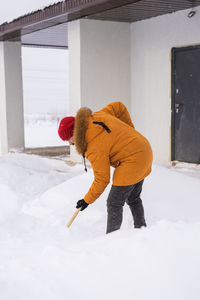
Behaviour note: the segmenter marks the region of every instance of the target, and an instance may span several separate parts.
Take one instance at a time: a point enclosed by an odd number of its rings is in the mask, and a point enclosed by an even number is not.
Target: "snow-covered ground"
[[[25,147],[28,148],[46,147],[57,146],[66,146],[66,142],[62,141],[59,136],[58,133],[59,122],[64,115],[62,117],[57,116],[55,119],[51,119],[51,117],[47,115],[46,116],[38,115],[32,114],[34,115],[26,115],[25,118],[25,127],[24,125],[25,132],[24,130],[25,136]]]
[[[127,206],[124,209],[124,219],[122,227],[119,231],[106,235],[106,200],[110,185],[99,199],[78,215],[71,227],[67,229],[66,224],[74,212],[77,200],[81,199],[87,191],[93,179],[92,170],[85,174],[83,165],[69,166],[63,161],[38,157],[38,156],[15,153],[0,158],[0,294],[2,300],[34,300],[38,299],[57,300],[109,300],[134,300],[198,300],[200,296],[200,287],[199,283],[200,273],[200,224],[199,179],[189,176],[190,172],[154,165],[152,174],[146,179],[142,196],[146,212],[148,227],[140,230],[133,228],[131,215]],[[196,170],[197,176],[200,170]]]

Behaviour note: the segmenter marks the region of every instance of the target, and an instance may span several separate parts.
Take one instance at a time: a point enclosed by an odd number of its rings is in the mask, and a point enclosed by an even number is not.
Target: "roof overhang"
[[[200,0],[66,0],[68,1],[58,3],[18,18],[9,23],[0,24],[0,41],[8,41],[21,40],[22,44],[55,47],[67,47],[67,24],[68,22],[82,18],[127,22],[133,22],[150,18],[184,9],[191,8],[200,5]]]
[[[42,10],[39,10],[34,12],[18,18],[9,23],[5,23],[0,26],[0,40],[12,40],[19,37],[23,35],[29,34],[36,31],[41,30],[74,20],[89,16],[94,14],[99,13],[128,4],[137,2],[142,0],[78,0],[69,0],[67,1],[58,3],[47,7]]]

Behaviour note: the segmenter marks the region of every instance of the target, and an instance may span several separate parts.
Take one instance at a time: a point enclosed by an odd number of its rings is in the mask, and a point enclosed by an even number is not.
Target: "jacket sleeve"
[[[101,110],[112,115],[119,119],[130,126],[134,128],[135,128],[133,124],[129,113],[125,105],[121,102],[113,102],[109,104],[104,108]]]
[[[103,192],[109,183],[110,181],[110,166],[109,157],[106,153],[98,152],[92,153],[88,155],[87,154],[87,158],[90,162],[92,166],[94,174],[94,180],[88,192],[85,196],[84,199],[86,203],[90,204],[94,202]]]

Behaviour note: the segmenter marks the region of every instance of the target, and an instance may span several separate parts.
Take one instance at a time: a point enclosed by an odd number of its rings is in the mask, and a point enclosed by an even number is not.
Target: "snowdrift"
[[[148,227],[140,230],[134,229],[131,215],[126,205],[124,209],[124,218],[122,227],[119,231],[106,235],[106,200],[110,186],[105,191],[97,201],[79,214],[70,229],[66,228],[66,223],[74,212],[76,202],[84,196],[93,180],[92,169],[86,174],[82,166],[69,167],[62,161],[21,154],[14,154],[0,158],[0,291],[2,300],[12,300],[16,298],[23,300],[47,299],[52,300],[98,300],[102,299],[129,300],[137,299],[142,300],[197,300],[200,296],[199,278],[200,274],[200,252],[199,179],[188,176],[186,172],[182,173],[165,167],[154,165],[152,174],[145,180],[142,196],[145,209]]]

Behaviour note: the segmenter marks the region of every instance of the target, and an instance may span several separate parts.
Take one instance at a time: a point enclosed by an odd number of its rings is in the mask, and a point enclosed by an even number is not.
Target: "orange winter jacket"
[[[121,102],[113,102],[98,112],[92,113],[90,109],[86,108],[82,108],[78,111],[75,119],[74,140],[77,152],[85,156],[90,162],[92,166],[94,174],[94,180],[88,192],[84,198],[85,202],[92,203],[101,195],[110,181],[110,166],[113,166],[115,169],[113,177],[113,185],[122,186],[126,186],[138,183],[146,177],[151,172],[152,160],[153,158],[151,146],[146,138],[136,131],[126,108]]]

